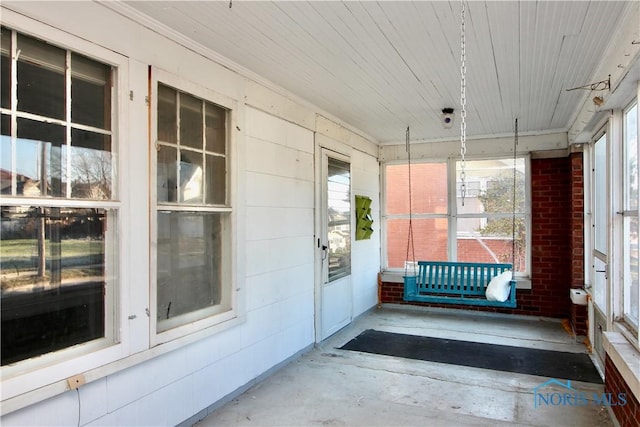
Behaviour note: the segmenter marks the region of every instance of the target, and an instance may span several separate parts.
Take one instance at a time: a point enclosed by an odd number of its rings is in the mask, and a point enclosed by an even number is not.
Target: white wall
[[[130,173],[143,179],[131,185],[126,203],[139,204],[125,210],[124,226],[139,247],[139,258],[122,266],[122,279],[127,312],[138,316],[128,323],[123,320],[122,358],[87,372],[87,384],[74,391],[65,391],[64,378],[53,379],[38,390],[7,398],[4,390],[1,425],[175,425],[193,416],[282,362],[311,346],[314,341],[314,224],[315,198],[314,165],[315,135],[327,134],[352,155],[353,193],[373,198],[374,232],[371,240],[353,242],[354,316],[362,313],[377,304],[377,273],[380,265],[379,206],[379,170],[376,145],[321,112],[283,91],[279,93],[211,60],[216,54],[188,49],[172,41],[170,33],[153,31],[109,9],[99,4],[84,2],[52,3],[2,2],[3,24],[74,50],[80,38],[84,44],[97,44],[128,58],[127,80],[119,92],[127,101],[132,90],[135,98],[125,109],[127,130],[121,141],[131,147],[125,155],[134,156]],[[138,213],[149,211],[147,195],[149,174],[144,157],[149,156],[145,104],[148,65],[168,71],[238,101],[234,186],[237,241],[235,281],[243,290],[244,319],[233,327],[176,343],[149,348],[149,323],[144,313],[148,303],[148,218]]]
[[[353,305],[353,316],[358,316],[378,302],[377,275],[381,267],[379,243],[381,239],[380,216],[380,201],[379,172],[378,161],[375,157],[355,150],[352,155],[352,172],[353,176],[352,187],[352,194],[366,196],[372,199],[371,209],[374,222],[372,227],[374,231],[370,240],[352,241]]]

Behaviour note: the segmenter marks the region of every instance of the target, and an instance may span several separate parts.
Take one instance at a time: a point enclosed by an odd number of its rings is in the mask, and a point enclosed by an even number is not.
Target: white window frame
[[[624,209],[625,195],[623,189],[625,177],[623,164],[625,160],[625,136],[624,121],[626,113],[634,106],[640,106],[636,97],[614,116],[615,120],[613,126],[618,128],[616,133],[618,137],[614,142],[616,147],[613,154],[615,164],[620,166],[617,174],[612,174],[612,178],[615,182],[613,188],[617,189],[615,211],[610,232],[613,237],[614,250],[620,254],[611,260],[613,273],[617,279],[611,282],[613,300],[611,306],[613,311],[612,316],[614,322],[614,329],[622,333],[636,350],[640,350],[640,320],[637,326],[625,320],[625,307],[626,301],[625,291],[624,250],[623,245],[624,221],[625,217],[632,216],[640,217],[640,208],[633,211]],[[637,150],[640,159],[640,143]],[[640,117],[640,108],[636,110]],[[640,84],[637,91],[640,92]]]
[[[242,289],[234,285],[236,281],[236,242],[234,198],[235,169],[232,164],[235,154],[235,133],[238,105],[235,100],[215,91],[153,66],[151,74],[151,103],[150,107],[151,123],[151,152],[150,156],[151,168],[150,202],[151,206],[150,230],[151,246],[150,287],[150,346],[155,346],[204,330],[219,331],[235,325],[242,320],[243,313],[239,298]],[[156,154],[157,128],[157,98],[158,84],[162,84],[225,108],[227,112],[227,195],[227,208],[216,209],[217,212],[228,212],[230,216],[230,244],[222,258],[230,261],[223,279],[223,285],[231,295],[231,309],[217,314],[214,309],[210,316],[203,318],[195,318],[192,322],[158,332],[157,311],[157,252],[153,250],[157,247],[157,212],[162,210],[163,203],[157,203],[157,158]],[[208,204],[201,207],[190,205],[178,205],[171,204],[171,211],[177,211],[210,212]]]
[[[640,205],[634,210],[627,209],[625,202],[626,202],[626,171],[625,163],[627,158],[626,145],[627,130],[625,124],[625,120],[630,111],[635,107],[636,109],[636,123],[640,125],[640,105],[637,98],[622,111],[622,138],[621,143],[623,147],[621,151],[622,156],[621,160],[622,164],[621,170],[622,174],[621,178],[622,180],[621,187],[623,196],[621,210],[623,223],[625,217],[631,217],[640,218]],[[626,314],[628,303],[628,299],[624,291],[626,284],[623,282],[628,279],[626,276],[626,269],[623,260],[623,265],[621,266],[622,278],[621,290],[622,294],[622,316],[626,319],[625,312]],[[636,333],[636,337],[640,342],[640,319],[638,319],[635,325],[628,321],[624,322]],[[640,160],[640,144],[636,144],[636,159]],[[636,137],[640,136],[640,129],[636,129]],[[625,233],[624,222],[621,227],[622,232]],[[623,247],[621,254],[625,255]],[[636,165],[637,169],[640,165]]]
[[[457,256],[457,218],[493,217],[503,217],[503,215],[481,214],[457,214],[456,164],[459,158],[439,159],[432,159],[424,159],[411,163],[447,163],[448,212],[443,214],[413,214],[413,217],[424,218],[448,218],[448,233],[447,250],[449,260],[455,260]],[[525,281],[530,282],[531,256],[531,167],[529,155],[518,155],[518,158],[523,158],[525,163],[525,201],[526,211],[524,215],[527,229],[526,238],[526,261],[527,271],[517,273],[516,278]],[[398,273],[405,271],[400,268],[389,268],[388,259],[388,247],[386,238],[387,232],[387,219],[408,218],[408,214],[399,214],[389,215],[386,211],[386,192],[383,191],[381,203],[382,207],[382,254],[385,272]],[[390,161],[382,164],[382,188],[386,188],[386,167],[390,165],[406,165],[406,161]],[[513,159],[512,157],[498,156],[484,156],[482,157],[468,157],[467,161],[497,160]]]
[[[48,42],[58,47],[84,56],[113,67],[111,126],[113,161],[116,178],[113,183],[115,198],[99,202],[80,199],[32,198],[16,196],[2,197],[1,204],[9,206],[31,205],[36,206],[82,207],[99,207],[116,211],[116,230],[110,230],[110,238],[117,237],[115,249],[106,248],[106,253],[115,252],[116,259],[111,262],[118,269],[113,273],[114,283],[106,291],[115,293],[111,307],[106,307],[105,321],[111,323],[111,330],[106,329],[104,338],[77,345],[0,368],[2,380],[2,402],[35,390],[44,392],[43,388],[82,372],[88,371],[117,360],[127,355],[129,335],[126,326],[126,315],[129,306],[123,267],[131,256],[128,217],[130,212],[127,204],[123,202],[129,197],[126,185],[129,158],[127,144],[122,144],[122,136],[126,134],[128,106],[124,99],[123,93],[128,81],[128,58],[85,40],[21,16],[5,14],[2,25],[13,31]],[[13,97],[17,96],[14,90]]]
[[[611,151],[615,140],[610,119],[594,133],[586,149],[585,161],[588,157],[588,167],[584,167],[585,179],[585,194],[587,193],[586,188],[587,182],[589,187],[588,195],[585,199],[585,207],[587,211],[585,218],[585,288],[590,293],[594,307],[598,309],[608,319],[607,313],[611,313],[609,300],[613,294],[610,290],[611,277],[613,265],[609,265],[612,260],[610,239],[611,233],[610,209],[611,203]],[[596,222],[597,218],[595,192],[596,181],[595,177],[596,157],[595,144],[605,137],[605,145],[606,149],[604,162],[606,167],[605,185],[605,206],[602,212],[607,229],[604,252],[596,247]],[[603,297],[602,306],[596,303],[596,297],[595,292],[596,280],[603,280]],[[606,271],[597,270],[596,260],[603,264]]]
[[[608,331],[616,331],[623,335],[631,347],[640,350],[640,328],[625,321],[624,314],[624,293],[623,236],[624,230],[623,225],[624,217],[631,211],[624,211],[624,198],[623,189],[624,171],[622,165],[624,161],[624,115],[638,100],[637,96],[619,107],[615,108],[593,134],[590,143],[586,146],[584,175],[585,187],[585,257],[585,288],[591,292],[597,274],[593,265],[595,257],[606,263],[606,280],[604,292],[604,306],[599,308],[606,320]],[[606,154],[608,170],[606,188],[607,198],[605,212],[607,231],[606,239],[607,255],[595,249],[594,213],[595,209],[593,167],[595,160],[594,143],[600,139],[605,132],[607,136],[607,150]],[[594,312],[590,309],[590,319]],[[638,92],[640,94],[640,85],[637,86]],[[589,305],[595,309],[595,303]],[[590,336],[595,332],[591,329]]]
[[[18,363],[0,368],[1,387],[2,391],[0,413],[6,414],[63,393],[69,389],[68,379],[79,375],[88,383],[121,371],[208,337],[246,321],[246,307],[243,268],[237,261],[243,249],[244,230],[236,226],[239,221],[244,222],[244,211],[234,201],[244,199],[237,172],[243,161],[236,146],[243,143],[241,130],[236,123],[244,119],[244,106],[234,99],[217,94],[211,90],[204,91],[212,95],[202,97],[218,104],[225,104],[232,111],[229,129],[228,153],[230,173],[228,179],[229,204],[234,207],[231,217],[231,277],[233,285],[233,318],[223,321],[218,317],[208,326],[202,321],[184,328],[180,337],[163,343],[151,334],[150,319],[150,273],[156,266],[151,264],[151,216],[155,214],[155,174],[150,171],[156,153],[150,148],[151,132],[155,127],[150,115],[155,110],[151,107],[149,69],[147,64],[102,47],[90,41],[8,9],[2,8],[2,26],[44,41],[114,67],[111,130],[113,134],[114,162],[117,174],[113,187],[118,189],[118,200],[111,201],[118,209],[117,240],[117,301],[114,309],[116,342],[104,348],[91,348],[92,343],[80,345],[39,358],[38,363]],[[192,83],[178,88],[197,95],[198,91],[190,87],[216,87],[216,75],[207,75],[206,80],[198,79],[199,71],[188,72],[186,68],[184,73],[201,82],[199,86]],[[238,81],[237,87],[220,89],[226,93],[240,93],[241,87]],[[70,202],[62,201],[59,206],[78,203],[75,199]],[[27,200],[21,199],[14,204],[25,204]],[[225,79],[218,84],[228,84]]]

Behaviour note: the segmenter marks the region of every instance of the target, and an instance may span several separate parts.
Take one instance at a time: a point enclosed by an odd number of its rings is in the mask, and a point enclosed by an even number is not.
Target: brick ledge
[[[608,331],[603,333],[604,339],[604,348],[606,352],[637,399],[640,400],[640,354],[632,344],[619,332]]]

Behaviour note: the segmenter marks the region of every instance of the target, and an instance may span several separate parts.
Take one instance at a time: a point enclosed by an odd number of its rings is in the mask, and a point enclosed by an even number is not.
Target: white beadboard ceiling
[[[411,126],[411,139],[436,140],[460,138],[460,1],[236,1],[227,1],[131,1],[126,3],[138,11],[314,104],[374,138],[381,144],[404,141],[406,126]],[[514,130],[514,119],[518,118],[519,131],[524,135],[568,130],[587,96],[587,91],[566,89],[608,78],[595,73],[629,2],[591,1],[470,1],[466,3],[467,133],[469,138],[511,135]],[[455,125],[449,130],[442,127],[440,113],[445,106],[456,109]]]

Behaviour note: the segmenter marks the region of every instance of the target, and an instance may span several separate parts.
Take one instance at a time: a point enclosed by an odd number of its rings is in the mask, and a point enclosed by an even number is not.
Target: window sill
[[[625,337],[622,333],[609,331],[603,333],[604,339],[604,348],[607,353],[634,395],[640,401],[640,353]]]
[[[404,272],[395,270],[384,270],[382,274],[381,280],[384,282],[395,283],[403,283],[403,278]],[[516,277],[516,289],[521,290],[528,290],[532,289],[531,282],[530,278],[526,277]]]

